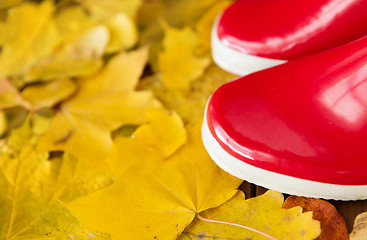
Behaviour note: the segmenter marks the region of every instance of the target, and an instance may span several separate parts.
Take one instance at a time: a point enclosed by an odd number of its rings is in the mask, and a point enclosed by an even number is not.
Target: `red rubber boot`
[[[285,193],[313,197],[348,200],[367,199],[367,36],[360,39],[333,49],[288,62],[284,64],[245,76],[223,85],[213,95],[208,103],[202,132],[204,145],[215,162],[226,171],[240,178],[261,186]]]
[[[213,27],[212,36],[212,53],[214,61],[225,70],[241,75],[245,75],[255,71],[263,69],[283,63],[289,60],[298,58],[338,46],[357,39],[367,34],[367,0],[311,0],[305,1],[283,0],[238,0],[220,15]]]

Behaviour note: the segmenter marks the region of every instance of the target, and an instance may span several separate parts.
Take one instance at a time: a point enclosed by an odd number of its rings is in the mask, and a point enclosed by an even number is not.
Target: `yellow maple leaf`
[[[39,136],[32,131],[31,122],[37,120],[28,118],[21,128],[12,131],[12,135],[0,149],[0,239],[67,239],[74,235],[78,235],[86,239],[90,234],[98,236],[97,239],[109,239],[108,235],[89,231],[82,229],[78,220],[63,206],[59,203],[58,198],[70,200],[89,194],[112,184],[112,178],[108,175],[98,171],[66,153],[62,156],[49,160],[50,156],[47,152],[40,152],[36,150]]]
[[[206,68],[210,63],[210,58],[206,57],[201,57],[195,56],[194,50],[196,41],[196,35],[190,27],[186,27],[181,30],[173,28],[164,24],[165,36],[163,40],[163,46],[164,50],[158,55],[158,67],[161,74],[163,83],[169,88],[187,89],[190,87],[190,83],[201,76]]]
[[[298,207],[287,209],[282,209],[283,199],[283,194],[269,190],[264,194],[257,197],[246,200],[243,192],[239,191],[234,197],[224,204],[216,208],[207,210],[199,215],[207,219],[219,221],[224,221],[244,225],[260,231],[271,236],[276,239],[303,240],[311,240],[315,238],[321,233],[320,224],[317,220],[312,219],[312,212],[302,213],[302,208]],[[179,239],[190,239],[194,238],[205,239],[211,239],[215,238],[222,239],[260,239],[265,240],[269,238],[255,232],[235,226],[217,223],[213,223],[195,219],[191,225],[185,229]]]
[[[202,144],[200,132],[201,124],[188,127],[188,141],[174,155],[162,162],[155,151],[141,144],[133,138],[117,138],[110,156],[107,162],[114,173],[116,180],[113,186],[97,193],[65,204],[81,221],[87,228],[108,233],[115,239],[175,239],[194,218],[196,213],[215,207],[223,203],[234,195],[242,180],[236,178],[223,171],[211,160]],[[105,204],[107,198],[109,204]]]
[[[146,123],[151,123],[153,120],[149,118],[149,111],[160,111],[168,118],[175,117],[170,115],[154,97],[151,91],[134,91],[146,62],[148,49],[144,48],[139,50],[128,53],[122,53],[113,58],[103,70],[98,74],[90,78],[82,79],[78,82],[79,90],[75,96],[61,105],[59,113],[55,117],[51,124],[50,128],[41,141],[40,147],[49,150],[65,150],[72,153],[81,159],[88,161],[106,170],[106,166],[103,161],[109,152],[112,144],[112,141],[110,132],[125,124],[133,124],[140,125]],[[175,148],[177,149],[185,140],[185,131],[182,127],[182,121],[176,121],[176,124],[172,127],[177,129],[180,136]],[[167,133],[171,132],[167,128]]]
[[[51,53],[60,41],[59,33],[52,18],[53,9],[53,5],[51,1],[45,1],[37,5],[32,3],[26,2],[19,6],[9,10],[6,22],[0,25],[0,45],[2,45],[2,50],[0,56],[0,76],[21,75],[33,64],[40,58],[47,56]]]

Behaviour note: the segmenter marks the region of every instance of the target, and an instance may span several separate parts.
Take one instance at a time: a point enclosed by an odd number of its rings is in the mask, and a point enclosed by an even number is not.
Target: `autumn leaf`
[[[149,111],[147,118],[150,119],[150,122],[142,125],[135,130],[132,136],[138,141],[157,150],[163,158],[167,157],[171,155],[177,150],[177,146],[180,146],[185,143],[186,137],[185,130],[181,118],[174,112],[169,113],[170,117],[167,117],[167,112],[159,110],[157,111]],[[179,128],[176,126],[181,126]]]
[[[19,105],[24,105],[26,104],[24,100],[20,95],[18,91],[7,78],[1,78],[0,76],[0,109],[8,108],[11,107]]]
[[[195,53],[201,56],[205,55],[210,54],[211,48],[211,38],[212,26],[217,15],[231,4],[233,1],[228,0],[226,1],[221,1],[216,3],[206,11],[204,15],[199,19],[195,26],[196,32],[197,30],[196,48]]]
[[[226,2],[229,0],[203,0],[199,1],[195,0],[177,0],[173,1],[169,0],[149,0],[144,3],[141,8],[139,12],[139,17],[138,21],[140,25],[148,27],[154,26],[157,16],[164,19],[169,25],[179,28],[181,28],[185,26],[189,26],[193,27],[205,13],[209,9],[213,6],[222,2]]]
[[[86,76],[93,74],[102,66],[102,57],[106,51],[109,53],[127,49],[132,47],[137,42],[137,31],[134,22],[122,12],[118,12],[114,15],[108,15],[108,18],[100,19],[96,16],[89,16],[81,7],[73,6],[54,14],[53,8],[50,2],[46,2],[41,5],[36,5],[24,4],[20,7],[21,11],[16,8],[11,10],[16,13],[14,18],[21,18],[17,15],[23,14],[22,19],[28,22],[35,17],[36,11],[44,11],[45,15],[42,22],[32,23],[34,28],[33,33],[31,28],[21,32],[22,29],[11,38],[11,34],[7,34],[10,28],[18,28],[10,12],[6,23],[0,25],[0,32],[4,32],[4,39],[0,39],[0,43],[5,50],[3,54],[4,58],[8,57],[7,61],[3,63],[5,72],[3,76],[16,75],[24,78],[19,85],[23,85],[23,81],[28,82],[34,81],[39,79],[46,80],[57,77]],[[14,66],[19,68],[9,73],[11,69],[9,59],[14,59]],[[46,42],[42,42],[38,37],[45,37]],[[38,42],[42,43],[42,50],[39,49]],[[18,56],[23,61],[18,61],[14,56]],[[48,34],[53,36],[53,39],[47,38]],[[33,39],[26,35],[21,35],[25,33],[33,37]],[[31,59],[27,62],[23,62],[27,58]],[[0,59],[0,73],[1,72],[1,57]],[[13,40],[16,36],[18,41]],[[31,51],[38,51],[34,53]]]
[[[154,91],[156,97],[169,109],[176,111],[186,123],[195,122],[202,116],[207,100],[214,91],[220,86],[236,77],[236,75],[226,72],[214,64],[212,63],[200,78],[192,82],[189,89],[171,89],[164,85],[159,74],[147,77],[140,82],[139,89],[149,90],[150,89]]]
[[[304,212],[313,211],[313,219],[320,221],[322,231],[320,236],[314,240],[326,240],[330,239],[339,240],[348,240],[348,233],[344,219],[342,218],[333,205],[326,201],[321,199],[308,198],[304,197],[292,196],[287,198],[283,205],[283,208],[290,208],[298,206],[302,207]]]
[[[47,82],[43,84],[37,85],[31,85],[25,88],[21,93],[22,98],[29,103],[31,109],[35,110],[40,109],[44,107],[51,107],[62,100],[70,96],[75,90],[75,86],[74,82],[69,79],[65,78],[61,78],[53,81]]]
[[[105,52],[110,37],[108,29],[102,25],[98,25],[76,36],[68,41],[63,42],[51,55],[40,60],[32,66],[32,67],[27,73],[25,77],[25,81],[28,82],[40,79],[44,80],[53,79],[59,77],[87,76],[91,75],[99,70],[103,63],[102,61],[102,57]]]
[[[321,231],[319,222],[312,219],[312,212],[302,213],[302,208],[282,209],[283,199],[283,194],[269,190],[264,194],[257,197],[246,200],[244,194],[240,191],[231,199],[226,203],[216,208],[207,210],[199,215],[209,219],[218,220],[237,223],[259,230],[277,239],[295,239],[299,240],[306,239],[313,239],[319,235]],[[255,232],[234,226],[223,224],[205,222],[196,218],[191,225],[183,232],[179,239],[190,239],[194,238],[205,239],[211,239],[215,238],[224,239],[270,239]]]
[[[112,141],[110,132],[126,124],[134,124],[138,125],[147,124],[152,124],[153,119],[149,118],[151,111],[161,111],[165,118],[175,118],[175,116],[170,114],[154,97],[150,91],[134,91],[140,75],[146,62],[147,54],[147,49],[144,48],[130,53],[122,53],[111,59],[107,66],[98,74],[90,78],[82,79],[78,81],[79,91],[75,96],[61,105],[60,110],[56,115],[49,129],[41,141],[40,145],[41,149],[54,150],[64,150],[72,153],[79,158],[89,162],[103,169],[108,170],[103,161],[109,152],[112,144]],[[179,140],[176,146],[170,148],[169,152],[172,152],[185,142],[185,130],[183,129],[181,121],[175,121],[176,123],[171,130],[179,134]],[[170,129],[166,132],[170,135]],[[155,140],[159,143],[159,138]]]
[[[6,116],[4,112],[5,111],[0,111],[0,137],[6,132],[7,128],[7,123]]]
[[[112,15],[115,15],[122,12],[128,15],[131,19],[135,19],[136,13],[142,2],[142,0],[130,0],[126,1],[114,0],[102,0],[104,1],[96,0],[77,0],[77,2],[79,2],[95,16],[100,19],[104,19],[108,18]]]
[[[106,21],[106,25],[109,29],[111,36],[111,38],[107,47],[106,52],[109,53],[117,52],[122,50],[126,50],[132,47],[137,43],[138,37],[138,31],[134,22],[126,14],[121,12],[116,14],[116,15],[111,17]]]
[[[36,147],[39,137],[33,133],[31,126],[33,120],[29,118],[22,127],[13,131],[11,136],[0,150],[0,222],[0,239],[40,239],[53,237],[53,239],[64,239],[69,238],[74,235],[79,235],[86,239],[90,234],[100,236],[96,239],[109,239],[108,235],[90,232],[81,228],[80,223],[66,208],[59,203],[58,198],[71,200],[81,196],[84,196],[112,184],[112,179],[109,175],[102,173],[79,161],[74,157],[68,154],[50,161],[48,153],[36,151]]]
[[[21,106],[31,111],[35,111],[45,107],[51,107],[58,103],[72,94],[75,90],[75,86],[74,82],[69,79],[57,79],[53,81],[26,86],[20,93],[7,79],[0,79],[0,109],[10,108],[17,106]]]
[[[353,229],[351,234],[350,235],[350,240],[366,240],[367,232],[367,212],[366,212],[359,214],[355,219]]]
[[[72,5],[62,9],[54,17],[57,27],[65,40],[72,38],[82,33],[98,24],[98,20],[89,14],[87,12],[82,6],[77,5]]]
[[[301,208],[282,209],[283,195],[270,191],[261,196],[246,200],[238,188],[242,181],[224,172],[211,160],[202,144],[200,131],[202,118],[206,102],[215,89],[236,76],[222,70],[211,61],[210,50],[211,25],[219,12],[232,2],[227,0],[102,0],[82,0],[34,1],[6,0],[0,2],[0,233],[0,239],[18,240],[23,239],[147,239],[206,238],[211,237],[267,239],[256,233],[224,224],[210,223],[199,220],[197,216],[248,225],[280,239],[311,239],[317,236],[321,228],[310,212],[303,214]],[[360,223],[351,236],[363,236],[363,229]],[[323,214],[326,219],[336,217],[328,212]]]
[[[190,27],[186,27],[181,30],[170,27],[166,24],[162,24],[164,25],[165,36],[163,40],[163,51],[158,56],[158,68],[159,68],[163,83],[169,88],[188,89],[190,85],[190,83],[201,76],[206,68],[210,63],[210,58],[206,57],[201,57],[195,56],[194,50],[196,41],[196,35]]]
[[[37,5],[32,3],[26,2],[17,7],[10,9],[5,23],[0,23],[0,45],[3,47],[0,55],[0,76],[20,75],[26,72],[37,60],[50,54],[60,41],[59,33],[53,20],[52,15],[54,8],[51,1],[45,1],[42,3]]]
[[[5,8],[6,8],[18,5],[19,4],[23,1],[21,0],[4,0],[0,2],[0,9]]]
[[[132,138],[117,138],[110,156],[107,162],[114,173],[116,180],[113,186],[98,193],[65,204],[83,223],[89,229],[110,233],[113,239],[175,239],[193,219],[197,213],[222,204],[236,193],[236,189],[242,181],[226,173],[216,166],[205,151],[201,141],[200,131],[201,125],[197,125],[188,127],[188,141],[171,157],[162,162],[158,154],[152,148],[148,148]],[[107,198],[109,204],[104,204]]]

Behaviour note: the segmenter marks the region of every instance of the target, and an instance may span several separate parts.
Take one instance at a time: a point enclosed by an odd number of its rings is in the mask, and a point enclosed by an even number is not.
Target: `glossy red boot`
[[[225,70],[241,75],[245,75],[255,71],[278,65],[287,61],[332,48],[357,39],[367,34],[367,0],[311,0],[305,1],[283,0],[238,0],[218,17],[213,27],[212,36],[212,53],[214,61]]]
[[[346,200],[367,199],[367,36],[358,40],[327,51],[291,61],[281,65],[248,75],[225,84],[216,91],[208,102],[202,133],[204,145],[215,162],[226,171],[240,178],[264,187],[285,193],[304,196]]]

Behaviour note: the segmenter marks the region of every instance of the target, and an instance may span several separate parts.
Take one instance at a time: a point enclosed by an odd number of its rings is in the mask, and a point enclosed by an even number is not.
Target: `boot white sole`
[[[224,150],[214,137],[211,132],[208,125],[205,112],[205,115],[202,127],[202,137],[204,145],[207,151],[216,164],[225,171],[239,178],[260,186],[280,192],[292,195],[319,198],[341,200],[358,200],[367,199],[367,185],[341,185],[324,183],[307,180],[289,176],[273,172],[256,167],[246,163],[229,154],[225,149]]]
[[[211,40],[212,56],[214,61],[218,66],[227,71],[241,76],[247,75],[254,72],[275,66],[286,62],[285,60],[281,60],[259,57],[251,55],[245,54],[230,48],[222,44],[218,37],[217,28],[220,17],[220,14],[216,19],[213,25],[211,36]]]

